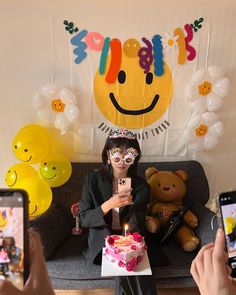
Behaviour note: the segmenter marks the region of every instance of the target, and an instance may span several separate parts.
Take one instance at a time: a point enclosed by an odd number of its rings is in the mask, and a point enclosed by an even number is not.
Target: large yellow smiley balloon
[[[11,166],[6,174],[5,179],[6,184],[10,187],[12,187],[16,186],[18,182],[25,178],[32,177],[37,177],[37,173],[35,169],[31,166],[28,164],[21,163]]]
[[[16,158],[23,162],[27,163],[32,164],[38,163],[43,157],[50,153],[53,148],[52,146],[52,142],[48,133],[46,129],[38,125],[34,124],[29,124],[20,129],[14,138],[12,143],[12,147],[14,154]]]
[[[72,171],[72,167],[70,161],[64,155],[57,153],[46,156],[40,163],[38,170],[38,174],[40,178],[47,182],[51,187],[57,187],[63,185],[70,178]]]
[[[18,182],[17,187],[18,188],[25,190],[28,194],[29,198],[29,218],[33,218],[40,215],[46,211],[50,206],[52,201],[52,192],[50,187],[48,183],[42,180],[37,177],[31,177],[29,178],[25,178]]]
[[[102,75],[97,71],[94,82],[94,93],[97,105],[104,116],[115,125],[132,129],[137,129],[148,126],[158,120],[166,111],[171,103],[173,91],[173,82],[171,73],[168,65],[164,62],[164,74],[158,77],[154,73],[153,64],[151,67],[149,73],[144,74],[144,69],[141,68],[139,64],[139,56],[129,58],[123,52],[122,57],[122,62],[118,76],[115,82],[111,84],[107,83],[105,79],[110,65],[110,55],[108,58],[104,75]]]

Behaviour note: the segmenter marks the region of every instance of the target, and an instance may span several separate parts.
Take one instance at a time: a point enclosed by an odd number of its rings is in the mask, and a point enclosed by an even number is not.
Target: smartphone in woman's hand
[[[131,178],[125,177],[127,178],[118,178],[118,193],[119,193],[130,190],[131,186]]]

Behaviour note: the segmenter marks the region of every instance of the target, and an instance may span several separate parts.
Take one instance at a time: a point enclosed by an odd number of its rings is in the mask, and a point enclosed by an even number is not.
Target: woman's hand
[[[115,194],[101,205],[101,208],[105,216],[111,209],[115,208],[118,208],[132,204],[132,195],[130,194],[132,189],[130,189],[121,192],[117,194]]]
[[[35,232],[29,229],[30,255],[30,267],[29,276],[27,281],[22,291],[18,289],[9,281],[5,280],[0,282],[0,294],[3,295],[43,295],[41,294],[53,295],[55,294],[52,287],[48,274],[43,255],[42,250],[42,246],[41,241],[39,235]]]
[[[195,259],[193,261],[191,267],[191,273],[195,281],[199,288],[201,295],[236,295],[236,289],[234,285],[230,276],[230,268],[226,264],[227,256],[224,250],[225,243],[224,238],[224,234],[222,229],[218,229],[216,237],[215,244],[211,243],[202,247]]]

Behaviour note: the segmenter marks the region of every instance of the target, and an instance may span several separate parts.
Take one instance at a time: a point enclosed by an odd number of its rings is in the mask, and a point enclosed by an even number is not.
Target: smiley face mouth
[[[17,174],[15,170],[13,171],[15,175],[15,182],[14,180],[13,184],[10,185],[9,183],[8,186],[11,187],[15,185],[17,181]]]
[[[130,115],[139,115],[147,113],[153,110],[157,103],[159,99],[159,95],[157,93],[155,96],[151,104],[147,107],[143,109],[137,110],[128,110],[121,107],[118,103],[113,93],[111,92],[109,95],[111,101],[113,105],[117,110],[118,111],[123,114]]]
[[[44,178],[49,180],[55,178],[57,176],[55,175],[52,177],[48,177],[44,176],[40,168],[40,175]]]
[[[35,205],[35,210],[33,212],[29,212],[29,215],[33,215],[37,210],[37,205]]]
[[[22,162],[29,162],[32,158],[32,156],[30,156],[29,159],[24,161],[22,159]]]

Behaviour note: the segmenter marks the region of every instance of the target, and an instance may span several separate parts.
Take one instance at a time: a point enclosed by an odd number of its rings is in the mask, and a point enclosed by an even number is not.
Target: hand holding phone
[[[26,192],[22,190],[8,189],[0,189],[0,279],[11,281],[18,289],[22,289],[28,277],[29,271],[29,260],[28,237],[28,196]]]
[[[236,190],[234,191],[223,192],[218,195],[218,202],[220,210],[221,216],[221,221],[223,226],[227,251],[228,257],[228,263],[232,270],[231,276],[236,278]]]

